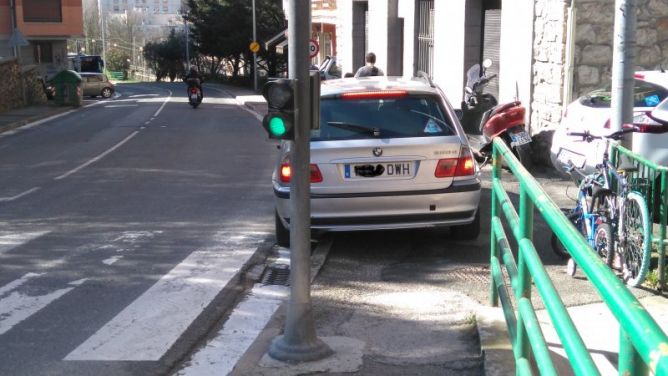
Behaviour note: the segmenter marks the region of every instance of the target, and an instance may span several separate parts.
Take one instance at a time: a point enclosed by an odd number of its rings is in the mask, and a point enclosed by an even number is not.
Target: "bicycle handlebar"
[[[605,139],[605,138],[609,139],[618,140],[622,139],[624,134],[629,133],[638,132],[641,130],[635,126],[631,128],[626,128],[619,131],[614,132],[608,135],[592,135],[589,131],[579,132],[567,132],[567,135],[574,136],[581,136],[583,140],[587,142],[591,142],[595,139]]]

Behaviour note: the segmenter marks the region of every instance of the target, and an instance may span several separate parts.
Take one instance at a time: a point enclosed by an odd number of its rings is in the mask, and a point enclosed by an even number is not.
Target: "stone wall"
[[[7,60],[0,60],[0,76],[3,80],[3,84],[0,87],[0,113],[16,108],[46,102],[45,94],[39,78],[39,73],[35,66],[25,67],[21,67],[18,63],[16,59],[9,59]]]
[[[614,29],[614,1],[606,0],[576,0],[577,18],[575,41],[575,64],[573,94],[574,98],[610,82],[611,77]],[[650,70],[657,69],[661,66],[668,69],[668,0],[637,0],[636,59],[636,70]]]

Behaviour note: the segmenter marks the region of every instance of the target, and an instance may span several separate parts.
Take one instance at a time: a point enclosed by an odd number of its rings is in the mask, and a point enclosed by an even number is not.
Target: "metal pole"
[[[253,67],[254,85],[254,89],[257,93],[258,88],[257,65],[257,53],[253,51],[253,61],[254,59]],[[256,15],[255,0],[252,0],[253,26],[253,41],[257,43],[256,26]]]
[[[189,27],[186,19],[184,14],[184,20],[186,39],[186,55],[187,67],[187,71],[191,70],[190,69],[190,65],[189,48]]]
[[[16,22],[16,17],[15,0],[10,0],[11,14],[10,13],[11,26],[11,30],[10,34],[14,34],[16,27],[17,29]],[[20,46],[13,46],[12,51],[13,49],[13,57],[18,58],[19,58],[19,56],[18,52],[20,48]],[[20,65],[20,60],[19,63]]]
[[[614,34],[614,41],[612,75],[611,131],[617,131],[621,130],[624,123],[631,123],[633,114],[633,98],[635,50],[636,46],[636,23],[637,15],[636,0],[615,0],[615,7]],[[621,145],[631,149],[631,143],[629,138],[625,138]]]
[[[278,360],[299,362],[319,360],[332,354],[332,350],[316,336],[310,293],[310,158],[309,139],[310,127],[308,42],[311,22],[310,9],[310,0],[294,0],[289,3],[288,11],[290,48],[288,60],[289,64],[289,78],[296,79],[295,102],[295,137],[291,161],[293,176],[290,189],[290,219],[291,269],[290,279],[291,291],[287,312],[284,334],[274,339],[267,354]]]
[[[98,7],[100,18],[101,29],[102,47],[102,58],[104,65],[103,71],[106,70],[107,66],[106,51],[105,30],[106,29],[104,19],[104,12],[102,9],[101,4],[101,0],[98,0]]]

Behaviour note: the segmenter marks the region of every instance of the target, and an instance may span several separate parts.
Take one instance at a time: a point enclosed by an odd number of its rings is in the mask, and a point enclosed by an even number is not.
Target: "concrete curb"
[[[512,345],[508,336],[507,328],[502,308],[496,307],[482,306],[476,313],[477,327],[479,336],[481,352],[482,353],[484,374],[488,376],[502,376],[515,374],[515,364]]]
[[[51,118],[55,118],[64,114],[64,113],[76,110],[81,107],[74,107],[69,106],[65,107],[59,107],[45,113],[28,117],[18,121],[0,126],[0,134],[6,132],[13,130],[38,121],[47,119]]]

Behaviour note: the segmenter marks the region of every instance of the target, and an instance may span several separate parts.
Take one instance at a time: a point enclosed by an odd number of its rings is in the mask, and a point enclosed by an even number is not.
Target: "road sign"
[[[258,42],[254,41],[250,43],[249,48],[251,52],[256,53],[260,50],[260,45]]]
[[[313,39],[310,39],[309,42],[309,57],[311,58],[316,57],[319,52],[319,45],[317,41]]]

